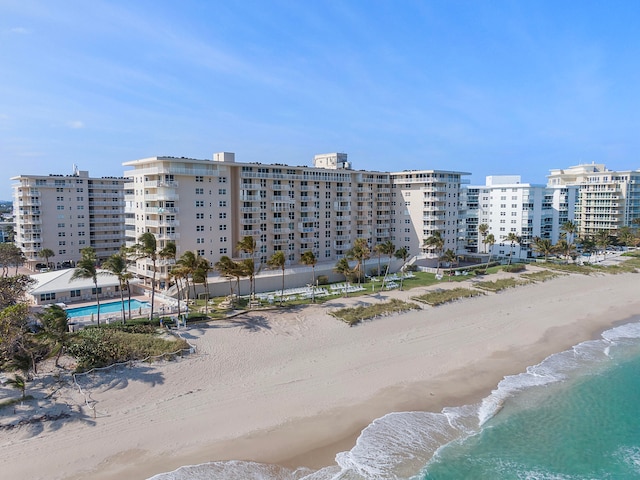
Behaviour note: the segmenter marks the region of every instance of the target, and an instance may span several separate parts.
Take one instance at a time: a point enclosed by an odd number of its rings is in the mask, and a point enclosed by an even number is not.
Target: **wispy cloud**
[[[75,129],[81,129],[85,127],[85,123],[79,120],[74,120],[72,121],[67,122],[67,126],[70,128]]]
[[[9,33],[16,34],[26,35],[31,33],[31,30],[28,29],[23,27],[13,27],[8,30]]]

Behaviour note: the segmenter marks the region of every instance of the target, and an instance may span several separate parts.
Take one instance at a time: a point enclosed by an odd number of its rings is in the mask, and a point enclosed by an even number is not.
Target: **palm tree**
[[[404,273],[404,269],[406,262],[410,255],[408,249],[405,247],[400,247],[394,254],[395,257],[401,260],[402,260],[401,272]],[[403,274],[400,278],[400,290],[404,289],[403,288],[403,282],[404,276]]]
[[[230,257],[226,256],[221,256],[218,262],[214,263],[214,269],[218,271],[222,276],[226,277],[229,281],[230,295],[233,296],[233,286],[232,279],[236,278],[239,286],[239,267],[237,263],[233,261]]]
[[[513,250],[516,243],[519,244],[521,240],[520,237],[513,232],[511,232],[506,236],[506,240],[510,243],[510,251],[508,264],[510,265],[512,261]]]
[[[370,258],[370,251],[367,240],[364,238],[359,237],[354,240],[354,245],[350,252],[349,256],[351,256],[357,261],[356,269],[358,273],[358,284],[360,284],[363,276],[364,263],[366,259]]]
[[[95,250],[91,247],[86,247],[81,250],[81,258],[77,263],[73,273],[71,277],[71,281],[78,279],[92,279],[94,284],[94,288],[97,307],[97,324],[100,325],[100,304],[97,279],[99,273],[96,264],[96,255]]]
[[[68,327],[68,319],[67,312],[60,306],[56,304],[52,304],[41,313],[38,316],[43,326],[43,336],[49,340],[53,341],[58,350],[54,366],[59,367],[59,360],[63,352],[67,345],[69,336]]]
[[[487,234],[483,241],[483,242],[487,247],[488,245],[489,253],[489,258],[488,258],[484,273],[486,274],[488,270],[492,255],[493,251],[493,246],[495,243],[495,237],[493,234],[489,233],[490,234]]]
[[[569,257],[575,253],[575,246],[567,241],[566,238],[561,238],[554,247],[554,251],[563,256],[567,264],[569,263]]]
[[[178,317],[180,317],[181,311],[181,304],[183,295],[182,290],[183,290],[182,281],[188,277],[188,271],[184,266],[180,265],[174,265],[170,271],[170,275],[174,280],[176,285],[177,291],[177,299]]]
[[[185,251],[180,257],[177,262],[177,264],[184,268],[186,284],[187,300],[188,301],[190,297],[189,292],[189,277],[193,278],[193,276],[197,268],[198,264],[198,258],[196,254],[192,251]],[[196,294],[195,282],[192,283],[193,291],[193,297],[195,300]]]
[[[197,256],[197,263],[196,268],[193,274],[193,279],[194,283],[200,283],[204,284],[206,294],[205,309],[205,314],[209,313],[208,312],[208,302],[210,295],[208,283],[208,274],[211,269],[211,263],[207,259],[203,257]]]
[[[281,269],[282,275],[282,284],[280,298],[280,305],[282,306],[284,292],[285,280],[285,275],[286,259],[285,255],[283,251],[279,250],[274,253],[269,259],[267,263],[269,267],[274,269],[278,268]]]
[[[312,302],[315,303],[315,291],[316,283],[315,270],[315,266],[317,263],[317,259],[315,255],[312,250],[306,250],[301,256],[300,262],[305,265],[312,267],[312,279],[313,277],[312,286]]]
[[[452,249],[447,249],[442,256],[442,259],[450,264],[449,273],[449,281],[451,280],[451,276],[453,268],[453,264],[457,261],[457,257],[455,253]]]
[[[255,262],[254,255],[257,249],[257,243],[254,237],[250,236],[246,236],[241,240],[237,243],[237,249],[245,253],[250,255],[251,264],[245,262],[246,267],[252,266],[253,270],[251,271],[249,276],[250,284],[250,297],[252,301],[255,297],[255,283],[254,285],[255,277]]]
[[[589,255],[589,259],[591,262],[591,257],[595,249],[595,242],[592,237],[586,237],[582,239],[581,238],[580,244],[581,243],[583,253],[588,253]]]
[[[560,230],[566,233],[567,239],[568,244],[572,244],[574,240],[575,234],[577,233],[578,229],[576,224],[572,221],[566,221],[561,225]]]
[[[103,264],[103,268],[116,276],[119,282],[119,287],[121,300],[122,318],[122,323],[125,324],[126,316],[124,298],[124,290],[127,286],[128,279],[131,279],[131,274],[127,269],[127,262],[122,252],[120,252],[109,257]]]
[[[626,246],[632,246],[635,242],[635,236],[630,226],[624,226],[617,230],[617,236],[619,243],[620,243]]]
[[[440,260],[443,250],[445,243],[440,231],[436,231],[425,240],[423,246],[429,249],[434,250],[437,257],[437,273],[439,273],[440,265]]]
[[[150,232],[145,232],[138,237],[138,243],[133,247],[137,259],[150,259],[152,263],[151,303],[151,307],[149,315],[149,320],[153,319],[155,295],[158,256],[156,236]]]
[[[382,243],[382,253],[388,256],[388,260],[383,281],[383,286],[386,281],[386,277],[387,277],[392,259],[396,250],[394,243],[390,239]]]
[[[534,237],[532,246],[533,250],[540,254],[544,255],[545,263],[548,259],[548,256],[554,253],[554,247],[550,239],[537,237]]]
[[[49,258],[54,256],[55,252],[51,249],[47,248],[44,248],[38,252],[38,256],[45,259],[46,266],[48,267],[50,266],[49,262]]]
[[[478,232],[481,234],[482,238],[482,242],[485,246],[485,254],[486,252],[486,242],[484,241],[488,233],[489,229],[489,225],[485,223],[478,225]]]
[[[333,271],[345,277],[345,283],[348,283],[349,275],[353,272],[349,264],[347,257],[342,257],[335,265]]]
[[[603,251],[603,260],[607,259],[606,258],[606,251],[608,244],[609,246],[610,240],[609,233],[605,230],[600,230],[596,232],[594,239],[596,246]]]
[[[377,275],[379,277],[381,273],[381,257],[384,253],[384,244],[382,243],[378,243],[372,248],[373,252],[377,257],[378,260]]]

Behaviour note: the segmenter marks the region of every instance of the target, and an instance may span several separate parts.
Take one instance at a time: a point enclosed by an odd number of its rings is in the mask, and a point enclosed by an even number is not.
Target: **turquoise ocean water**
[[[277,467],[245,462],[219,462],[183,467],[175,471],[155,476],[154,480],[211,479],[236,480],[350,480],[373,479],[396,480],[441,480],[454,479],[529,480],[640,479],[640,323],[630,323],[604,332],[601,339],[580,344],[567,351],[553,355],[519,375],[507,377],[480,404],[446,409],[439,413],[417,412],[392,413],[376,420],[363,431],[353,449],[337,456],[336,465],[317,471],[302,469],[293,471]]]

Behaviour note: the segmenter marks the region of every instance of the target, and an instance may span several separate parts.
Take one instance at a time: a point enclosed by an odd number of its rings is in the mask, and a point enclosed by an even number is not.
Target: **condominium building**
[[[155,233],[161,249],[169,240],[176,243],[178,257],[187,251],[193,251],[215,263],[223,255],[239,258],[247,255],[237,251],[236,246],[243,237],[252,236],[257,242],[256,262],[263,266],[276,251],[285,251],[287,265],[297,264],[303,252],[312,250],[319,262],[336,261],[352,247],[354,238],[366,238],[371,245],[390,239],[391,203],[390,173],[351,170],[345,154],[336,153],[315,156],[314,167],[236,162],[234,153],[215,153],[212,160],[168,157],[153,157],[124,163],[128,180],[125,189],[126,214],[125,223],[127,245],[132,245],[143,232]],[[138,275],[148,277],[151,267],[148,260],[140,259],[136,267]],[[161,279],[166,279],[170,262],[161,260],[158,272]]]
[[[466,232],[465,250],[470,254],[477,253],[490,253],[496,257],[506,257],[512,254],[514,258],[526,259],[536,256],[531,247],[534,237],[547,238],[554,243],[558,241],[563,223],[573,219],[575,202],[577,198],[577,186],[558,186],[550,187],[521,182],[521,177],[517,175],[487,176],[485,186],[467,186],[466,197],[467,207],[465,221],[467,227]],[[485,243],[486,235],[493,234],[495,241],[493,248]],[[477,228],[482,224],[486,224],[488,228],[484,237]],[[512,242],[507,239],[511,233],[518,238],[518,242]]]
[[[112,177],[91,178],[88,171],[81,171],[74,167],[73,173],[69,175],[22,175],[12,178],[14,198],[13,202],[15,221],[15,243],[25,254],[27,266],[32,269],[45,260],[38,255],[41,250],[50,249],[55,255],[48,260],[58,267],[74,265],[81,257],[80,249],[91,246],[95,249],[97,258],[101,261],[116,253],[124,242],[124,178]]]
[[[450,249],[457,253],[461,253],[465,236],[464,210],[465,206],[462,200],[462,185],[469,182],[462,177],[471,173],[439,170],[411,170],[400,172],[394,172],[390,174],[392,185],[392,239],[397,247],[406,247],[411,256],[422,254],[433,256],[440,254],[424,248],[424,241],[438,231],[444,240],[444,250]]]
[[[575,219],[579,232],[579,236],[591,236],[602,230],[606,231],[613,235],[621,226],[630,226],[634,219],[640,218],[640,170],[612,171],[607,169],[604,164],[593,164],[578,165],[564,169],[552,169],[548,178],[548,187],[563,187],[572,186],[578,189],[578,197],[575,215]]]

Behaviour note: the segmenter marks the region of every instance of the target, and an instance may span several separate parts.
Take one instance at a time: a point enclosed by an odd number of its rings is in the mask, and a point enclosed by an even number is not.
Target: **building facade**
[[[575,214],[575,220],[581,237],[592,236],[603,229],[613,236],[621,226],[631,226],[634,219],[640,218],[640,170],[614,171],[608,170],[604,164],[592,164],[578,165],[564,169],[557,169],[551,170],[548,180],[548,186],[560,188],[571,186],[578,189],[578,197]]]
[[[24,252],[27,266],[32,269],[46,260],[38,255],[42,249],[49,249],[55,253],[49,260],[55,268],[74,265],[81,257],[82,248],[91,247],[95,249],[98,260],[102,261],[118,251],[124,243],[124,178],[112,177],[91,178],[87,171],[74,170],[71,175],[23,175],[12,178],[14,198],[13,202],[15,222],[15,243]]]
[[[316,155],[313,167],[236,162],[234,153],[215,153],[212,160],[166,157],[153,157],[125,163],[127,182],[125,189],[126,214],[125,223],[127,245],[133,245],[142,233],[150,232],[155,235],[162,249],[169,240],[177,244],[177,258],[187,251],[192,251],[214,263],[222,256],[241,258],[248,255],[237,251],[236,246],[243,237],[252,236],[256,241],[258,251],[253,255],[260,267],[277,251],[283,251],[288,265],[296,265],[305,251],[312,250],[318,262],[335,262],[351,248],[355,238],[366,238],[370,246],[391,239],[391,184],[389,172],[352,171],[344,153]],[[147,278],[152,268],[148,260],[141,259],[136,266],[136,273]],[[166,280],[171,260],[160,260],[159,277]]]
[[[443,250],[451,249],[457,254],[463,251],[466,227],[465,223],[462,185],[467,181],[463,177],[471,174],[463,172],[436,170],[413,170],[391,173],[392,191],[392,240],[397,247],[406,247],[411,256],[424,254],[430,258],[439,254],[423,247],[425,240],[439,231],[444,241]]]
[[[468,253],[490,253],[495,257],[525,259],[534,257],[535,253],[532,248],[533,239],[537,237],[549,239],[554,243],[558,242],[562,229],[562,225],[568,221],[573,221],[577,196],[577,188],[572,186],[558,186],[552,187],[523,183],[519,175],[487,176],[485,186],[468,186],[466,194],[467,208],[465,222],[467,226],[465,248]],[[495,242],[492,247],[484,242],[488,234],[494,235]],[[484,236],[478,231],[478,226],[484,224],[489,227]],[[518,242],[507,240],[511,233],[518,238]]]

